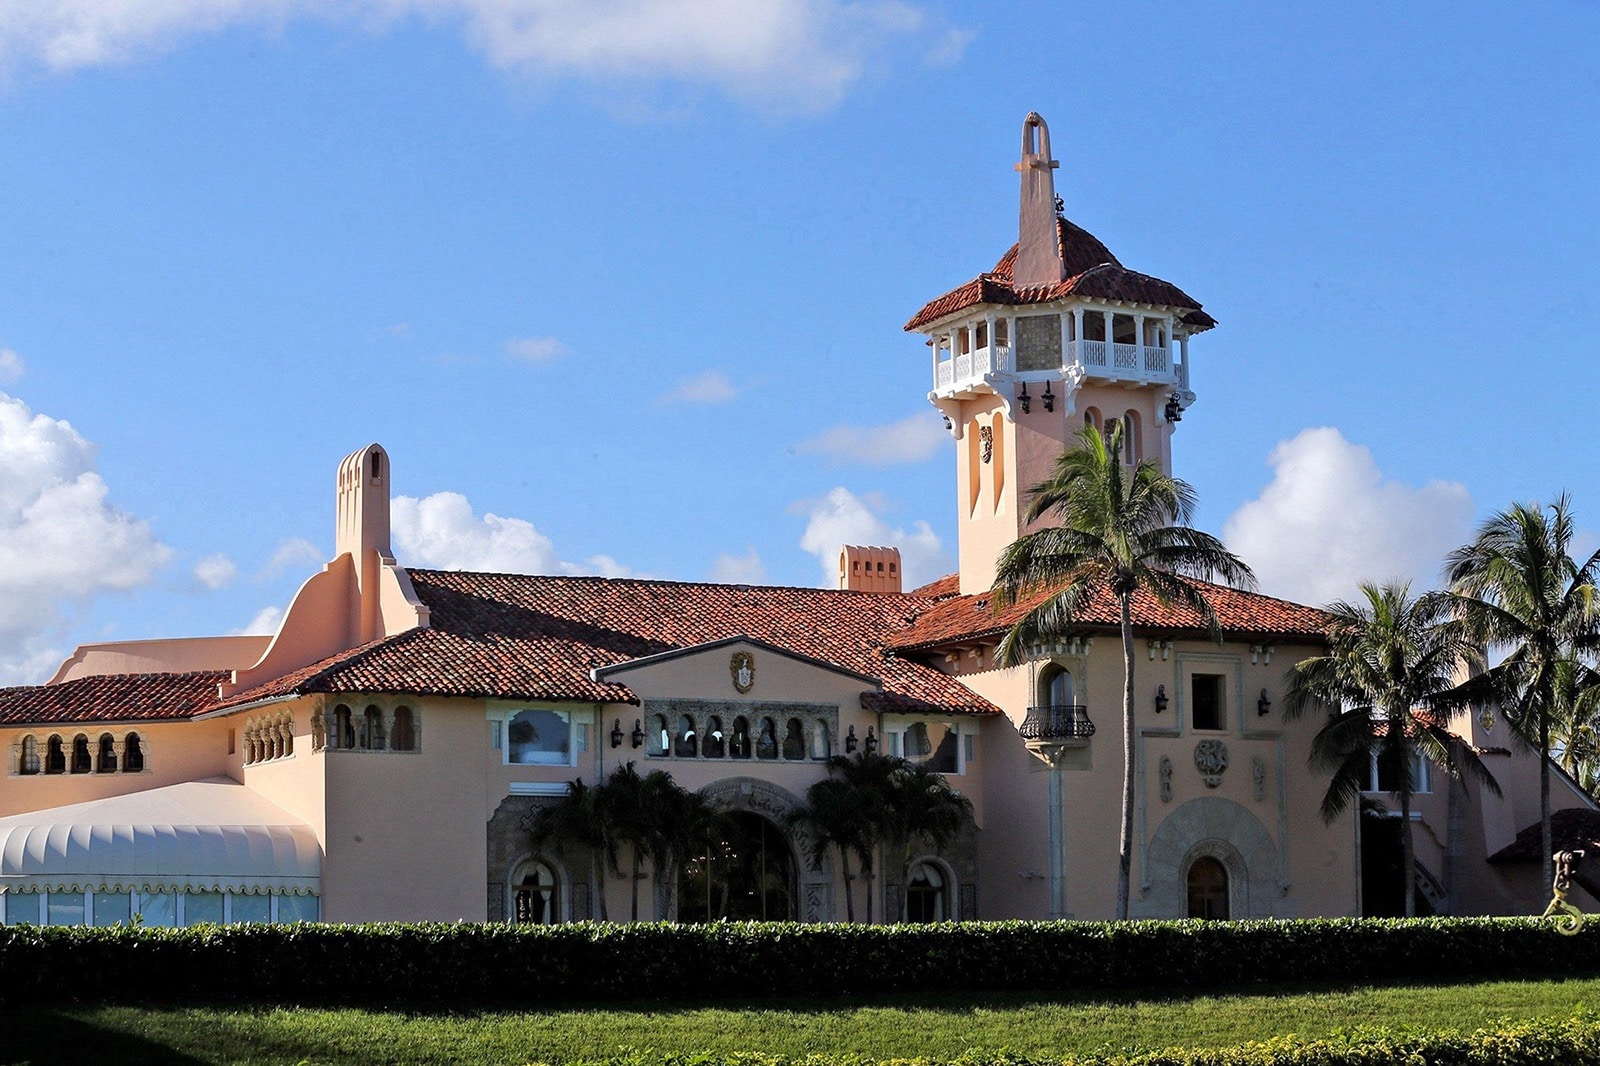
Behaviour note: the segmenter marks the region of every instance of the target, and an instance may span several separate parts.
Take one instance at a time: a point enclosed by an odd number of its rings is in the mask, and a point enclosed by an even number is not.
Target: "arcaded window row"
[[[23,736],[13,747],[12,770],[13,775],[96,774],[141,773],[147,769],[145,744],[137,732],[128,732],[120,736],[105,731],[93,740],[90,734],[79,733],[69,738],[58,733],[41,738],[33,735]]]
[[[312,718],[312,740],[314,750],[390,751],[409,752],[418,750],[418,719],[413,709],[405,705],[388,710],[371,703],[358,712],[343,703],[337,705],[326,716],[320,708]]]

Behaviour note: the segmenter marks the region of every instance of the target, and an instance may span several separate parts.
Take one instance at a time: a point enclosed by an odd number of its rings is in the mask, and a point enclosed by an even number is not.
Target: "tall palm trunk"
[[[854,924],[853,896],[851,889],[851,883],[852,879],[849,868],[849,855],[848,848],[843,844],[838,844],[837,849],[839,855],[842,875],[848,924]]]
[[[601,875],[601,866],[598,849],[591,849],[590,856],[590,879],[591,891],[596,895],[600,921],[609,923],[609,917],[606,899],[604,879]]]
[[[1403,915],[1408,919],[1416,916],[1415,901],[1416,869],[1411,817],[1411,806],[1412,794],[1409,788],[1401,790],[1399,794],[1401,810],[1401,831],[1404,907]]]
[[[1134,763],[1134,659],[1131,623],[1131,594],[1119,592],[1124,668],[1125,673],[1123,696],[1123,736],[1124,764],[1116,911],[1118,920],[1127,920],[1129,912],[1135,790]]]
[[[1550,726],[1549,703],[1545,702],[1540,712],[1540,810],[1543,883],[1552,884],[1554,880],[1552,826],[1550,804]]]

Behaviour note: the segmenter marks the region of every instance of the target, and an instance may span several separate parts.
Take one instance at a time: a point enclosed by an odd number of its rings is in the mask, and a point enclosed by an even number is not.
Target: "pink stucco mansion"
[[[919,589],[903,589],[894,550],[841,545],[838,588],[814,589],[408,569],[389,547],[390,456],[374,443],[337,467],[335,557],[303,583],[275,635],[133,641],[81,646],[45,685],[0,690],[0,916],[8,923],[438,920],[555,922],[599,917],[587,855],[530,845],[530,813],[580,778],[593,783],[630,760],[721,801],[740,827],[717,899],[752,901],[714,913],[676,877],[647,881],[646,917],[843,919],[845,882],[830,860],[810,864],[785,822],[832,755],[874,749],[930,764],[974,803],[974,821],[945,852],[918,855],[906,873],[880,863],[873,912],[921,919],[1106,918],[1113,912],[1121,777],[1121,656],[1111,600],[1084,609],[1072,633],[1002,670],[992,654],[1009,621],[988,603],[997,552],[1027,530],[1019,504],[1080,425],[1123,421],[1135,455],[1171,469],[1173,430],[1195,398],[1190,349],[1216,322],[1180,287],[1125,267],[1101,241],[1059,214],[1047,126],[1034,114],[1023,124],[1019,241],[990,269],[925,305],[906,325],[930,345],[931,392],[954,437],[959,572]],[[1320,648],[1322,616],[1313,608],[1224,588],[1208,588],[1225,636],[1216,644],[1187,610],[1137,603],[1135,915],[1144,917],[1353,915],[1377,909],[1396,835],[1375,770],[1368,813],[1325,824],[1318,810],[1327,779],[1307,766],[1315,715],[1286,724],[1281,712],[1287,667]],[[1548,897],[1526,829],[1537,826],[1537,761],[1470,714],[1452,726],[1484,754],[1505,795],[1451,788],[1441,772],[1419,798],[1418,891],[1440,913],[1538,913]],[[598,881],[612,915],[627,914],[631,883],[607,871]],[[1559,776],[1554,805],[1587,820],[1594,802]],[[761,870],[762,891],[738,882]]]

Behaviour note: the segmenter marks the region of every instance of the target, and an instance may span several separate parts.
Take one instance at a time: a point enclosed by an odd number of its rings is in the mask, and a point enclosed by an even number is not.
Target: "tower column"
[[[1137,368],[1141,373],[1146,369],[1145,352],[1145,324],[1146,316],[1142,314],[1135,314],[1135,337]]]

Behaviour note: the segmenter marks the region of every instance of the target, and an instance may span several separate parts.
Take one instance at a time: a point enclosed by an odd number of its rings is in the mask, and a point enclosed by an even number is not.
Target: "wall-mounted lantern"
[[[1045,390],[1042,396],[1043,405],[1046,412],[1054,412],[1055,396],[1051,390],[1051,384],[1047,381]]]
[[[632,747],[636,749],[642,747],[644,740],[644,733],[640,719],[636,719],[634,727],[631,734],[631,739]]]
[[[1165,712],[1169,705],[1169,698],[1166,693],[1164,684],[1160,684],[1154,700],[1156,713],[1160,714]]]
[[[845,751],[852,754],[860,744],[853,725],[849,725],[847,733],[844,742]]]
[[[1272,703],[1265,688],[1262,688],[1260,696],[1257,705],[1258,716],[1266,716],[1271,712]]]
[[[624,736],[620,726],[620,719],[614,719],[614,723],[613,728],[610,733],[610,742],[613,749],[619,748],[622,744]]]
[[[866,754],[871,755],[875,753],[878,747],[878,740],[873,727],[869,726],[864,744],[864,749]]]
[[[1021,390],[1017,397],[1021,409],[1024,414],[1030,413],[1031,407],[1031,398],[1027,390],[1027,385],[1024,381],[1021,386]]]

